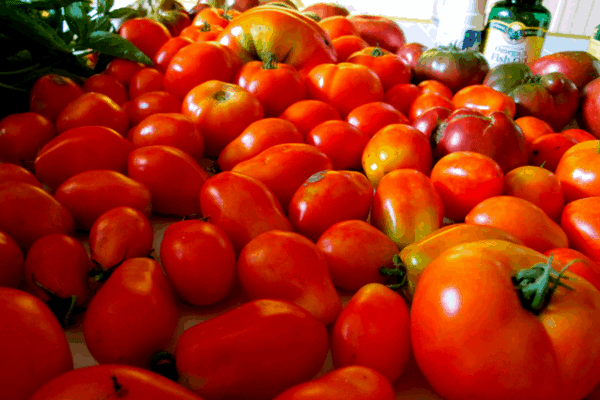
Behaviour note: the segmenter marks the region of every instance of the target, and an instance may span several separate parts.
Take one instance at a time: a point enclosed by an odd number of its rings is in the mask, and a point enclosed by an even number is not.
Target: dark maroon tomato
[[[55,198],[71,212],[78,223],[84,230],[90,230],[94,222],[105,212],[116,207],[123,206],[131,207],[141,211],[149,216],[151,209],[151,193],[147,186],[116,171],[104,170],[93,170],[78,174],[66,180],[55,192]]]
[[[156,145],[138,148],[130,153],[128,162],[127,175],[131,178],[146,185],[152,194],[152,205],[153,211],[163,214],[180,216],[199,215],[200,211],[199,195],[201,187],[209,177],[208,173],[202,169],[198,163],[183,151],[169,146]]]
[[[427,138],[431,138],[434,131],[450,116],[453,111],[448,108],[439,106],[431,108],[420,115],[413,121],[412,126],[422,132]]]
[[[577,86],[580,92],[586,84],[600,76],[600,61],[589,53],[585,51],[561,51],[541,57],[534,61],[529,66],[534,74],[541,75],[553,72],[558,72],[562,73]]]
[[[11,181],[0,184],[0,230],[11,236],[19,245],[22,249],[27,250],[38,238],[54,233],[72,234],[74,230],[74,219],[69,209],[61,202],[40,188],[24,182]]]
[[[36,176],[53,190],[57,189],[64,181],[73,176],[85,171],[103,169],[126,173],[127,156],[133,149],[132,144],[116,131],[107,127],[99,126],[84,126],[70,129],[64,132],[47,143],[39,152],[34,164]]]

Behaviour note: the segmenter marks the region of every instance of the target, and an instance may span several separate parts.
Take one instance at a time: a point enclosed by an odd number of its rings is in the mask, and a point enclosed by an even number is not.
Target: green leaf
[[[85,39],[90,31],[91,20],[88,14],[89,10],[89,6],[81,2],[77,2],[72,4],[65,8],[65,18],[71,31],[81,39]]]
[[[114,5],[114,0],[97,0],[97,5],[98,13],[101,15],[107,14],[111,9]]]
[[[110,18],[127,18],[131,16],[138,16],[140,15],[140,11],[130,7],[125,7],[121,8],[115,9],[108,14]]]
[[[104,15],[94,20],[94,27],[93,31],[110,31],[112,26],[112,24],[109,16],[105,15]]]
[[[90,34],[85,42],[85,46],[91,49],[116,57],[138,62],[148,65],[153,65],[151,59],[129,41],[115,33],[102,31],[95,31]]]

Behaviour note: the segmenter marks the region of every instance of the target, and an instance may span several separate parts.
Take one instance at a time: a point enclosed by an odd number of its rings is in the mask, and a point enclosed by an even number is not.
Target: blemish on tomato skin
[[[324,170],[315,173],[308,178],[303,184],[303,186],[307,186],[310,183],[314,183],[319,181],[325,177],[325,175],[328,171],[329,170]]]

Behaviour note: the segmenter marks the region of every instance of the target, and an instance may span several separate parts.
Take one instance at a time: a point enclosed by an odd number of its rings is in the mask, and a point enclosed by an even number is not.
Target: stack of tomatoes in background
[[[39,1],[0,3],[4,54],[0,85],[9,105],[0,122],[0,383],[2,399],[293,399],[599,399],[600,391],[600,61],[585,52],[566,51],[543,57],[530,64],[512,63],[491,69],[480,52],[409,44],[400,27],[385,17],[349,14],[342,5],[319,3],[299,11],[292,1],[238,1],[230,7],[199,3],[189,12],[176,2],[140,3],[115,10],[113,2]]]

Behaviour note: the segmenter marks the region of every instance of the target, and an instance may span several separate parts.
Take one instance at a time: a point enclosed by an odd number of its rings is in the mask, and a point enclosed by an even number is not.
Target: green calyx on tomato
[[[230,91],[226,90],[221,90],[214,93],[212,97],[217,101],[220,102],[224,102],[230,100],[233,95]]]
[[[569,290],[573,291],[574,289],[561,282],[561,278],[565,278],[564,274],[573,261],[564,266],[560,272],[556,271],[551,267],[553,257],[551,254],[547,262],[535,264],[530,268],[520,270],[512,279],[522,304],[526,309],[537,315],[544,309],[549,302],[552,295],[559,285]]]
[[[73,315],[75,312],[77,297],[76,295],[69,296],[65,298],[59,296],[38,282],[32,274],[32,279],[35,284],[49,296],[49,299],[46,304],[57,318],[63,328],[68,327],[73,324]]]
[[[371,51],[370,55],[376,57],[380,57],[386,55],[386,54],[383,50],[382,52],[381,48],[378,46]]]
[[[408,279],[407,270],[399,255],[395,254],[392,259],[393,264],[395,268],[381,267],[379,271],[381,275],[388,277],[394,277],[397,283],[385,285],[389,288],[395,291],[402,292],[411,288],[406,286],[412,286]],[[410,297],[405,296],[406,300]]]
[[[179,378],[178,372],[176,368],[176,364],[175,359],[173,354],[167,351],[160,351],[154,354],[150,362],[150,370],[162,376],[175,382],[178,382]]]
[[[208,32],[211,31],[211,25],[207,22],[209,21],[204,21],[204,22],[201,28],[200,27],[200,31],[204,32]]]
[[[263,63],[262,69],[269,70],[273,70],[278,68],[277,63],[277,58],[275,54],[271,52],[267,52],[265,56],[265,59]]]

